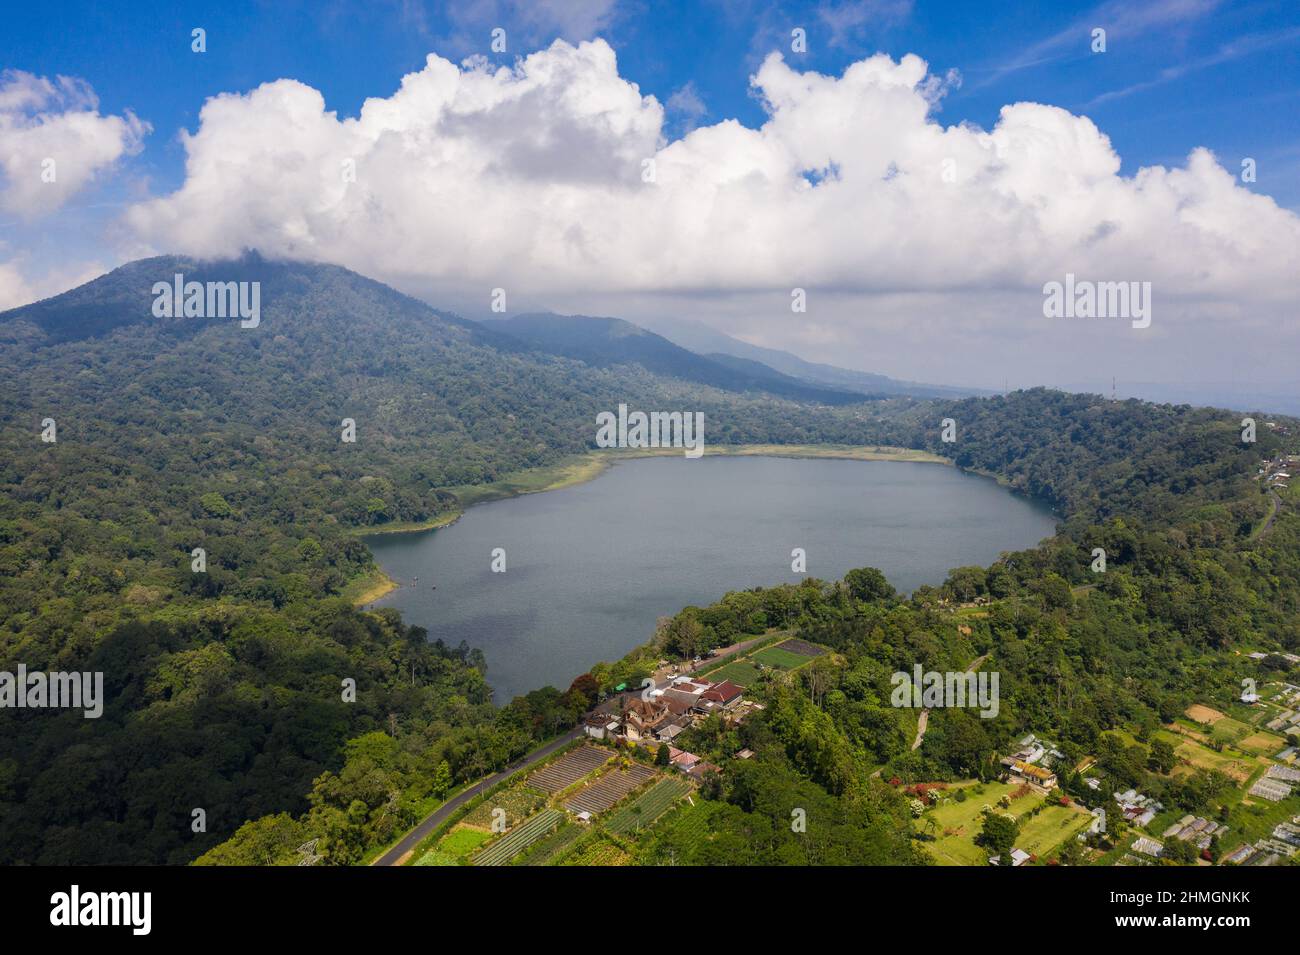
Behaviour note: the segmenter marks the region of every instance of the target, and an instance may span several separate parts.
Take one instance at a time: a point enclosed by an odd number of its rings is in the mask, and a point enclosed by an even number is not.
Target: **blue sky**
[[[1261,381],[1300,394],[1299,376],[1277,353],[1295,336],[1295,240],[1300,200],[1300,4],[1291,0],[1167,0],[1024,4],[871,0],[759,3],[746,0],[469,0],[465,3],[99,3],[12,6],[0,48],[0,282],[0,308],[54,293],[133,257],[163,250],[218,254],[248,246],[344,264],[476,317],[487,285],[517,289],[511,307],[617,314],[652,325],[656,316],[691,317],[730,334],[813,358],[921,380],[1070,386],[1144,376],[1157,383]],[[1155,279],[1164,313],[1143,341],[1075,326],[1044,329],[1036,304],[1043,281],[1090,270],[1099,278]],[[15,186],[44,152],[10,144],[58,111],[94,110],[103,154],[59,194]],[[1060,108],[1021,110],[1002,127],[997,163],[962,153],[964,194],[915,186],[950,150],[951,131],[966,123],[997,135],[1002,109],[1021,102]],[[301,170],[337,166],[339,150],[364,149],[374,177],[343,199],[301,188]],[[650,152],[670,171],[660,189],[673,214],[656,221],[610,177]],[[473,57],[517,69],[513,78],[469,82],[425,61],[431,53],[454,65]],[[413,73],[444,92],[460,83],[453,123],[425,93],[397,94]],[[805,284],[821,309],[792,324],[777,306]],[[200,109],[222,93],[237,96],[203,125]],[[554,42],[596,39],[596,47],[540,54]],[[879,186],[900,171],[913,180],[902,194]],[[489,49],[493,27],[507,30],[507,52]],[[791,50],[791,29],[806,30],[807,52]],[[193,28],[206,30],[206,53],[191,52]],[[1104,54],[1090,49],[1095,27],[1107,31]],[[440,216],[456,222],[464,236],[437,231]],[[352,123],[369,97],[383,108]],[[1255,181],[1239,177],[1244,158],[1255,161]],[[207,173],[186,175],[187,155]],[[451,211],[454,191],[472,204]]]
[[[943,101],[941,120],[992,125],[1002,104],[1031,99],[1088,114],[1110,136],[1129,174],[1140,165],[1181,162],[1192,145],[1205,145],[1224,158],[1254,156],[1260,165],[1261,188],[1294,209],[1300,201],[1300,5],[1290,0],[1171,4],[1169,17],[1116,35],[1116,11],[1149,4],[903,2],[899,3],[649,1],[614,5],[597,30],[574,29],[558,17],[554,29],[521,26],[526,51],[565,33],[570,40],[602,35],[617,51],[621,74],[664,102],[690,83],[707,111],[697,119],[710,122],[734,117],[751,126],[763,121],[762,107],[749,95],[748,78],[768,50],[784,46],[789,27],[803,26],[809,33],[806,67],[831,74],[870,52],[918,53],[937,71],[959,70],[963,81]],[[193,129],[205,98],[287,76],[322,91],[328,108],[354,116],[367,96],[387,95],[433,51],[455,59],[476,51],[508,64],[516,51],[493,55],[487,47],[492,26],[516,27],[504,8],[456,20],[447,9],[475,7],[475,3],[168,3],[95,2],[12,5],[0,43],[0,65],[41,75],[69,74],[90,81],[105,113],[130,109],[154,126],[143,154],[131,163],[161,190],[178,186],[185,156],[174,135],[181,128]],[[1106,55],[1092,55],[1085,35],[1051,44],[1064,31],[1091,24],[1111,27]],[[190,29],[207,29],[210,51],[201,57],[190,52]]]

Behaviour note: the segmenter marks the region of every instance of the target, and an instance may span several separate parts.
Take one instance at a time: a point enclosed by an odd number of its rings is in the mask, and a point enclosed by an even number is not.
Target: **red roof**
[[[724,703],[730,702],[743,694],[744,688],[728,680],[724,680],[703,693],[701,699]]]

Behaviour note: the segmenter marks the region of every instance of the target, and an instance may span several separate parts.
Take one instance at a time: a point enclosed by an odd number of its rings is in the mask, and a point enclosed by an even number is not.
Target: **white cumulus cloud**
[[[58,75],[54,80],[11,69],[0,75],[0,209],[30,220],[56,211],[100,173],[124,156],[137,153],[150,127],[129,111],[120,116],[101,116],[94,92],[84,81]]]
[[[1207,150],[1191,149],[1183,166],[1144,168],[1126,177],[1111,142],[1088,117],[1028,101],[1005,106],[992,130],[940,123],[933,110],[945,86],[918,56],[873,56],[850,65],[839,78],[796,70],[773,53],[750,80],[769,115],[757,129],[726,119],[669,140],[662,105],[619,74],[612,48],[599,39],[574,45],[562,41],[499,69],[478,58],[460,66],[434,55],[391,96],[367,100],[358,117],[339,118],[314,89],[289,79],[213,98],[203,107],[197,131],[185,136],[187,177],[177,192],[131,207],[126,220],[138,237],[159,249],[220,256],[254,246],[268,254],[336,262],[400,285],[484,302],[497,285],[549,302],[613,302],[618,294],[786,298],[785,335],[747,328],[751,339],[793,345],[787,295],[795,285],[843,307],[804,319],[803,334],[830,347],[859,342],[864,309],[845,304],[847,296],[876,296],[899,321],[899,296],[916,296],[930,322],[972,294],[1041,296],[1042,285],[1069,272],[1092,279],[1151,281],[1164,307],[1187,301],[1186,315],[1264,319],[1295,302],[1300,259],[1300,218],[1240,184]],[[1033,318],[1000,316],[1000,305],[979,318],[989,333]],[[653,160],[653,182],[645,181],[646,160]]]

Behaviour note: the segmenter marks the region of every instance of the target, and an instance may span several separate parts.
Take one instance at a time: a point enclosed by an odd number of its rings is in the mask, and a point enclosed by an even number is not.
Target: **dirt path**
[[[1272,505],[1272,510],[1265,522],[1252,539],[1258,540],[1262,538],[1270,532],[1280,511],[1281,505],[1281,501],[1277,493],[1270,488],[1269,493]]]
[[[916,736],[911,747],[913,751],[918,750],[922,745],[928,726],[929,709],[921,709],[918,719]],[[966,667],[966,672],[972,672],[978,669],[987,659],[990,654],[986,653],[973,661]],[[883,770],[883,767],[872,774],[873,778],[878,778]]]

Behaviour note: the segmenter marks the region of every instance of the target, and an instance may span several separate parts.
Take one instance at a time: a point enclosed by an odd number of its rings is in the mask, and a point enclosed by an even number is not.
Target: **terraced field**
[[[528,866],[545,866],[554,864],[570,850],[590,830],[574,823],[563,827],[533,847],[527,858],[522,864]]]
[[[498,866],[507,864],[534,843],[548,834],[563,820],[564,814],[559,810],[547,807],[511,830],[499,840],[486,847],[473,858],[472,864],[476,866]]]
[[[613,756],[609,751],[585,745],[568,753],[551,763],[537,770],[528,777],[527,785],[550,794],[562,791],[605,764]]]
[[[580,790],[565,802],[565,807],[575,812],[585,811],[595,814],[606,811],[631,792],[646,783],[656,775],[656,770],[636,763],[624,769],[611,770],[594,783]]]
[[[669,828],[676,839],[697,843],[707,841],[710,837],[710,820],[718,805],[701,800],[692,805],[685,806],[666,823],[664,827]]]
[[[650,827],[682,798],[692,788],[684,779],[668,777],[656,783],[634,801],[613,813],[605,823],[606,829],[618,835],[624,835]]]
[[[616,845],[603,838],[596,838],[583,846],[580,850],[564,860],[561,864],[567,866],[619,866],[628,864],[630,860],[628,853]]]
[[[545,796],[541,793],[525,786],[515,785],[510,788],[496,792],[471,811],[462,821],[467,825],[487,829],[491,828],[499,815],[493,815],[497,809],[505,810],[505,828],[511,828],[530,815],[545,802]]]
[[[814,658],[822,655],[827,652],[825,648],[797,638],[792,638],[778,644],[776,648],[786,652],[809,658]]]

